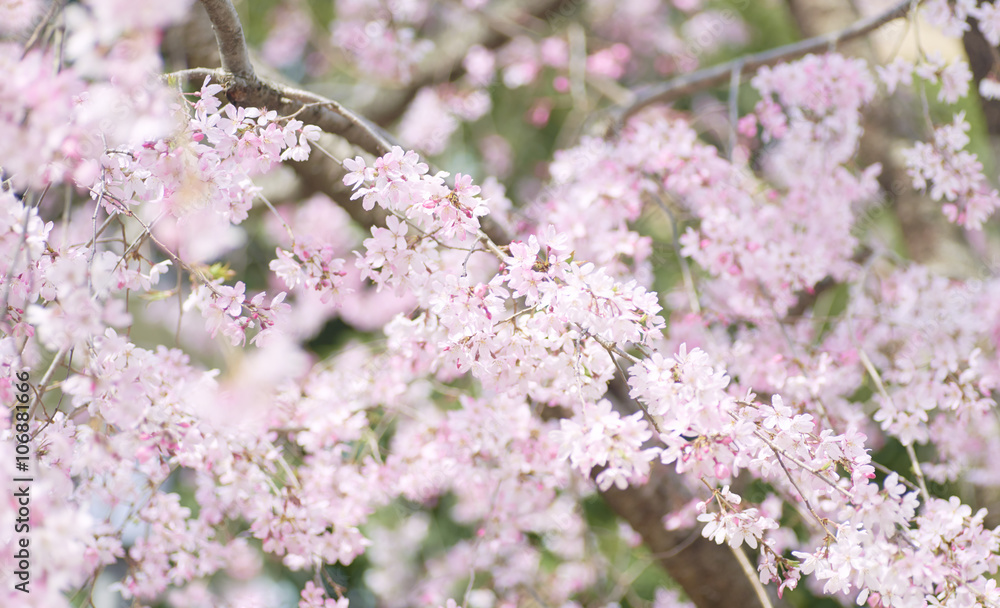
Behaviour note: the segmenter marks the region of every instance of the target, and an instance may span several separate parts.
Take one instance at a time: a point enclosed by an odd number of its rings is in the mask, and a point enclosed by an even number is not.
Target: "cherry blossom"
[[[142,605],[337,608],[373,601],[393,607],[690,605],[658,569],[643,586],[634,579],[662,555],[681,556],[687,545],[654,546],[666,536],[751,558],[747,582],[797,597],[881,606],[998,606],[1000,528],[991,528],[985,497],[997,486],[1000,297],[989,224],[999,196],[963,100],[974,83],[985,97],[995,96],[997,73],[976,81],[967,62],[926,51],[881,65],[828,49],[732,70],[731,91],[701,89],[686,102],[626,111],[649,84],[694,71],[744,44],[753,29],[735,14],[692,0],[663,3],[595,2],[541,15],[507,14],[501,4],[341,1],[321,28],[303,5],[280,3],[263,23],[261,57],[306,84],[335,83],[337,103],[254,76],[200,68],[163,75],[177,33],[196,3],[90,1],[77,3],[9,2],[0,7],[0,172],[0,393],[10,405],[0,417],[0,461],[14,463],[18,444],[30,444],[32,593],[0,589],[2,605],[69,606],[99,590]],[[896,159],[865,156],[866,111],[910,97],[926,106],[927,136],[896,144],[907,179],[959,227],[975,271],[913,261],[876,229]],[[993,45],[1000,36],[995,2],[924,0],[919,8],[929,24],[955,40],[975,27]],[[14,547],[17,501],[0,500],[4,547]],[[491,33],[456,55],[449,42],[458,25]],[[557,127],[566,131],[540,153],[529,146]],[[512,109],[524,124],[483,131]],[[646,520],[622,519],[618,500],[640,508]],[[0,556],[5,584],[17,566],[9,549]],[[378,120],[361,120],[344,108],[364,105]],[[0,487],[9,499],[20,482],[5,474]],[[255,108],[247,94],[279,101]],[[640,502],[666,493],[671,504]]]

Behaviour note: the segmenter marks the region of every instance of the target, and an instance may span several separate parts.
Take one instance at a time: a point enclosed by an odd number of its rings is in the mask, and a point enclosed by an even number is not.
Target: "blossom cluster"
[[[319,129],[293,118],[281,118],[275,112],[224,104],[218,99],[223,87],[206,78],[190,107],[194,118],[185,121],[186,128],[168,138],[144,143],[139,150],[108,150],[101,158],[104,188],[94,193],[110,214],[121,212],[136,203],[158,203],[164,212],[184,223],[210,222],[218,225],[220,221],[237,224],[245,220],[259,189],[252,183],[251,176],[268,170],[283,160],[303,161],[309,157],[309,142],[319,139]]]
[[[762,69],[751,82],[762,99],[733,125],[730,146],[716,145],[680,110],[650,109],[608,138],[589,137],[555,155],[545,183],[517,216],[498,181],[436,171],[417,152],[396,146],[380,157],[343,160],[352,203],[385,219],[360,228],[325,195],[255,204],[281,177],[282,164],[307,160],[321,133],[293,116],[225,103],[211,77],[186,96],[159,81],[161,29],[182,19],[189,4],[91,0],[66,7],[66,54],[1,46],[0,163],[7,178],[0,193],[0,395],[10,397],[12,373],[27,368],[37,380],[30,431],[37,458],[32,498],[35,587],[27,600],[4,585],[0,604],[69,607],[75,594],[108,588],[137,603],[188,606],[298,605],[302,608],[348,608],[351,591],[328,577],[328,566],[365,560],[363,582],[387,606],[492,608],[533,603],[574,608],[621,586],[605,545],[619,546],[626,564],[649,529],[593,526],[593,493],[628,497],[672,466],[685,504],[664,517],[665,528],[695,527],[691,539],[757,550],[758,581],[877,606],[999,605],[1000,531],[949,483],[997,486],[1000,280],[945,279],[922,265],[902,263],[856,225],[878,192],[879,165],[856,166],[862,111],[879,92],[867,63],[831,53]],[[665,3],[594,2],[586,16],[600,36],[588,44],[571,31],[469,49],[456,83],[417,91],[400,128],[409,142],[444,142],[459,124],[487,113],[492,81],[523,89],[549,78],[555,94],[528,107],[528,123],[544,126],[557,102],[653,69],[664,74],[693,69],[707,52],[740,37],[740,23],[694,0]],[[399,83],[417,77],[432,49],[423,34],[484,2],[393,4],[340,0],[331,36],[363,69]],[[959,225],[981,228],[996,199],[959,116],[905,154],[911,176]],[[888,88],[911,85],[913,75],[942,85],[940,101],[953,102],[968,89],[968,67],[925,58],[878,71]],[[930,19],[960,33],[971,15],[991,43],[997,36],[995,4],[925,2]],[[297,8],[271,34],[269,57],[292,66],[308,45],[291,40]],[[332,355],[314,347],[337,316],[350,327]],[[683,279],[664,286],[656,245],[666,242]],[[9,463],[14,425],[0,414],[0,458]],[[885,469],[879,449],[904,453],[909,464]],[[653,606],[685,605],[671,590],[659,589]],[[11,530],[16,505],[2,501],[0,529]],[[451,116],[438,132],[419,122],[437,112]],[[843,300],[818,304],[828,282]],[[9,550],[0,556],[0,574],[13,572]],[[26,27],[18,14],[0,27]],[[287,573],[305,584],[289,592]]]
[[[950,221],[972,229],[980,229],[985,221],[1000,204],[1000,192],[990,184],[983,172],[983,167],[974,153],[964,150],[970,141],[967,133],[970,128],[962,112],[955,116],[952,124],[936,128],[932,142],[917,142],[912,149],[905,151],[906,164],[915,188],[928,191],[934,200],[944,203],[942,208],[945,215]]]

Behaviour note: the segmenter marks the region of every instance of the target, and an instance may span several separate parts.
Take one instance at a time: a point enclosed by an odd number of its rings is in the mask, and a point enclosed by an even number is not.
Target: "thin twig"
[[[907,453],[911,460],[914,472],[920,487],[920,490],[925,502],[929,502],[930,498],[925,479],[921,466],[911,442],[905,445]]]
[[[586,336],[592,338],[610,353],[614,353],[628,360],[634,364],[640,362],[640,359],[623,350],[616,344],[605,339],[600,336],[589,331],[577,323],[577,328]]]
[[[863,365],[873,380],[879,393],[886,401],[890,408],[893,407],[891,398],[885,388],[880,375],[863,349],[858,349],[859,357]],[[919,461],[911,444],[909,443],[905,445],[907,453],[911,460],[913,470],[920,488],[921,494],[925,501],[929,503],[930,497]]]
[[[792,486],[798,492],[802,499],[804,504],[809,512],[816,520],[819,525],[824,529],[828,536],[833,536],[830,532],[825,523],[823,518],[815,511],[805,494],[794,479],[790,471],[785,464],[780,453],[776,452],[775,455],[778,462]]]
[[[656,433],[657,437],[662,436],[662,431],[646,406],[639,400],[631,396],[630,393],[629,397],[634,404],[641,410],[645,418]],[[613,355],[611,350],[607,351],[618,371],[621,375],[623,382],[628,383],[628,374],[622,367],[620,363]]]
[[[883,465],[873,460],[870,464],[877,470],[887,475],[894,473],[896,474],[900,482],[912,490],[919,490],[918,486],[905,477]]]
[[[0,320],[6,326],[7,312],[10,295],[14,281],[14,276],[20,255],[24,251],[25,252],[26,264],[25,273],[30,276],[31,270],[30,254],[27,251],[26,244],[28,232],[28,227],[31,216],[31,207],[27,205],[22,205],[24,210],[24,220],[21,229],[21,238],[10,265],[7,272],[7,279],[0,302]]]
[[[56,354],[42,378],[36,386],[35,394],[29,409],[29,417],[34,419],[37,406],[41,403],[42,398],[47,390],[49,382],[55,370],[62,362],[67,353],[70,351],[70,347],[64,345]]]
[[[289,236],[292,249],[295,249],[295,237],[291,228],[267,197],[262,194],[264,193],[258,193],[257,196],[263,201],[265,205],[283,226]]]
[[[730,545],[732,551],[755,591],[759,601],[764,608],[773,608],[767,593],[759,579],[759,575],[752,566],[741,548]]]
[[[214,79],[221,80],[226,73],[218,69],[203,68],[194,68],[179,70],[174,72],[162,74],[159,79],[166,82],[172,80],[184,80],[194,78],[199,78],[210,77]]]
[[[688,294],[689,303],[693,313],[697,314],[701,314],[701,310],[697,292],[693,280],[687,258],[683,255],[680,247],[678,225],[677,220],[669,206],[664,202],[657,192],[654,191],[651,193],[654,200],[667,216],[671,224],[672,238],[672,245],[678,260],[681,269],[683,281]]]
[[[741,58],[733,67],[731,71],[729,98],[729,121],[730,125],[729,160],[733,160],[738,141],[738,133],[737,129],[738,119],[738,108],[739,88],[741,84],[744,62]]]
[[[671,550],[667,551],[650,554],[650,558],[654,560],[665,560],[670,559],[678,555],[693,544],[701,535],[701,530],[697,527],[695,527],[684,541],[674,546]]]
[[[808,472],[827,484],[850,500],[852,497],[850,493],[825,476],[819,471],[811,467],[782,449],[775,444],[760,431],[755,429],[754,434],[772,449],[776,455],[781,454],[790,461],[795,464],[803,470]]]
[[[52,2],[46,14],[34,29],[26,44],[22,53],[22,60],[39,41],[43,33],[48,27],[50,23],[58,12],[62,10],[63,6],[66,4],[66,0],[57,0]]]

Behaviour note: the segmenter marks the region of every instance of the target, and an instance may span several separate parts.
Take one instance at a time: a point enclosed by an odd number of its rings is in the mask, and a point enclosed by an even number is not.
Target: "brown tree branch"
[[[641,486],[630,486],[623,490],[612,487],[601,493],[607,504],[639,534],[658,562],[682,588],[698,608],[717,607],[761,608],[762,604],[758,598],[753,583],[747,578],[727,544],[719,545],[701,536],[697,529],[667,530],[662,519],[681,507],[689,496],[676,472],[662,464],[654,463],[648,484]],[[771,602],[778,605],[774,597]]]
[[[907,14],[911,7],[919,4],[921,0],[903,0],[878,15],[859,20],[847,28],[741,58],[676,78],[668,82],[650,87],[636,94],[636,98],[630,105],[616,113],[616,124],[620,126],[636,113],[652,104],[667,103],[703,90],[729,83],[733,73],[739,71],[741,79],[746,78],[760,68],[770,66],[815,52],[835,49],[840,44],[865,35]]]
[[[318,127],[328,133],[340,136],[375,156],[381,156],[390,151],[391,145],[387,136],[365,120],[334,101],[315,94],[263,81],[256,74],[251,64],[240,20],[231,0],[200,0],[208,14],[215,32],[221,58],[227,97],[236,105],[258,107],[276,111],[281,115],[297,114],[298,119]]]
[[[231,2],[227,0],[203,0],[202,3],[213,25],[220,54],[222,69],[236,78],[251,81],[257,79],[251,64],[239,15]]]

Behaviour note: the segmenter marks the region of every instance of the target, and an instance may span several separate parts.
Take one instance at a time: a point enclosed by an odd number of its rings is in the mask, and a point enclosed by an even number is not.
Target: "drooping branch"
[[[293,115],[305,123],[317,126],[325,132],[342,137],[350,143],[375,156],[381,156],[390,151],[392,143],[388,136],[366,120],[345,108],[337,102],[309,92],[267,82],[258,77],[251,63],[239,16],[230,0],[201,0],[214,30],[222,66],[222,70],[206,70],[199,68],[178,72],[177,76],[199,76],[207,74],[223,83],[229,100],[238,106],[261,107],[276,111],[283,116]],[[346,172],[338,163],[320,154],[312,154],[310,159],[293,165],[305,187],[313,191],[322,192],[342,205],[361,226],[385,225],[385,215],[381,210],[365,211],[357,204],[351,204],[350,191],[341,181]]]
[[[770,66],[815,52],[835,49],[842,43],[864,36],[897,19],[906,16],[912,7],[919,5],[919,0],[903,0],[881,13],[858,21],[844,29],[815,37],[741,58],[676,78],[668,82],[650,87],[637,93],[635,100],[628,106],[616,113],[616,124],[621,125],[630,117],[650,105],[669,102],[714,87],[729,83],[734,72],[738,70],[743,80],[760,68]]]
[[[862,229],[875,226],[877,217],[891,209],[898,223],[909,259],[922,263],[954,265],[971,250],[960,228],[944,222],[938,205],[912,187],[912,182],[898,154],[899,145],[909,145],[914,136],[925,128],[925,123],[917,108],[917,99],[907,99],[901,90],[892,97],[875,100],[864,109],[862,134],[856,157],[859,166],[870,166],[877,163],[883,167],[877,178],[882,189],[881,198],[858,219],[858,227]],[[801,32],[809,36],[825,35],[832,22],[843,24],[857,20],[857,13],[849,4],[841,2],[818,2],[814,0],[785,0]],[[877,61],[879,44],[852,48],[853,53],[869,61]],[[814,300],[813,294],[803,294],[802,303],[789,311],[789,319],[806,311]],[[978,59],[985,61],[986,65],[979,64],[980,74],[985,75],[992,66],[992,53],[984,39],[986,47]],[[977,74],[977,55],[970,50],[969,58],[973,73]],[[857,251],[854,262],[862,262],[871,252]],[[971,31],[981,37],[975,24],[970,22],[971,29],[964,37],[968,46]],[[833,286],[823,280],[813,289],[817,296],[821,288]]]

